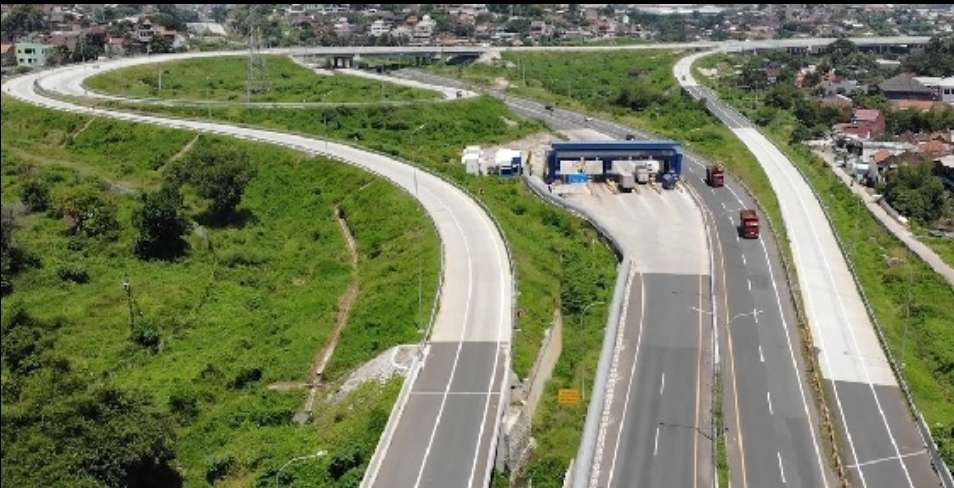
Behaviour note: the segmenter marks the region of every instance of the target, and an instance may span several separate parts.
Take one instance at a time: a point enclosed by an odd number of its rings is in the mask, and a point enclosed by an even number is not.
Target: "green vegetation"
[[[933,37],[924,48],[916,51],[902,62],[902,69],[906,71],[916,73],[921,76],[936,76],[941,77],[954,76],[954,35],[948,35],[943,37]]]
[[[818,158],[804,145],[789,143],[794,125],[791,113],[779,110],[762,130],[805,175],[829,212],[835,231],[846,247],[848,256],[856,271],[857,279],[871,303],[874,314],[881,326],[891,353],[903,364],[902,374],[941,449],[947,463],[954,463],[954,404],[950,400],[954,395],[954,311],[944,304],[954,303],[954,290],[878,222],[844,183],[839,180],[825,163]],[[735,103],[745,99],[744,93],[717,83],[710,83],[722,98],[749,115],[762,107],[751,99],[746,103]]]
[[[312,424],[297,426],[290,420],[305,398],[305,391],[269,391],[266,386],[275,381],[301,381],[334,325],[337,301],[353,277],[349,255],[332,212],[336,205],[343,210],[357,243],[359,296],[326,377],[330,390],[350,371],[392,345],[417,341],[430,312],[429,302],[419,309],[417,288],[418,260],[423,264],[423,297],[433,298],[439,266],[439,244],[431,222],[412,199],[386,181],[349,166],[266,145],[213,136],[198,136],[182,131],[97,119],[47,110],[4,98],[2,108],[3,297],[2,354],[3,483],[19,486],[127,486],[149,479],[164,486],[270,485],[273,479],[307,479],[318,486],[350,486],[362,476],[402,381],[366,384],[335,405],[320,395]],[[225,153],[247,161],[255,169],[230,221],[202,221],[209,204],[191,183],[181,187],[181,200],[165,186],[180,150],[182,161]],[[185,219],[192,220],[182,236],[185,248],[163,260],[141,259],[135,251],[144,236],[149,243],[174,241]],[[46,211],[18,205],[22,197],[35,194],[37,180],[48,189],[50,204]],[[320,450],[326,454],[278,469],[288,460]],[[121,285],[128,275],[129,296]]]
[[[88,79],[86,83],[89,89],[103,93],[140,98],[179,99],[183,100],[244,102],[246,98],[247,56],[224,56],[212,58],[198,58],[135,66],[106,72]],[[267,93],[253,93],[252,102],[361,102],[429,100],[440,96],[436,92],[340,74],[325,76],[319,75],[295,63],[285,56],[265,56],[271,88]]]
[[[359,107],[293,110],[232,107],[211,110],[213,119],[328,137],[354,143],[411,160],[441,174],[462,185],[486,205],[499,222],[512,248],[518,286],[517,320],[512,349],[513,370],[521,377],[526,377],[538,351],[545,330],[551,325],[554,308],[561,307],[565,324],[563,340],[563,350],[536,416],[538,457],[525,475],[534,477],[534,486],[560,485],[568,462],[575,454],[586,411],[584,404],[573,407],[557,406],[556,393],[559,388],[574,387],[592,379],[595,372],[607,310],[605,306],[594,306],[581,318],[584,306],[595,301],[610,302],[615,276],[615,258],[588,224],[538,199],[518,180],[467,176],[458,158],[462,147],[473,143],[490,144],[512,140],[542,129],[539,124],[523,120],[509,112],[502,103],[486,96],[447,103],[385,108]],[[207,117],[207,110],[185,107],[141,107],[113,104],[128,109],[141,109],[196,118]]]
[[[724,412],[722,404],[722,394],[721,375],[717,371],[714,376],[713,401],[713,413],[716,449],[716,465],[718,476],[718,484],[719,488],[728,488],[730,483],[729,475],[730,477],[726,447],[726,428],[724,418]]]
[[[926,163],[915,166],[905,165],[887,174],[883,194],[888,203],[903,215],[908,216],[921,225],[934,223],[944,216],[954,212],[952,208],[952,199],[941,180],[933,175],[931,164]]]

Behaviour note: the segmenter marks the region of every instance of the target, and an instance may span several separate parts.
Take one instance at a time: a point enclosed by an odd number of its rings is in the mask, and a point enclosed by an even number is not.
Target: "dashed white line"
[[[741,254],[741,259],[744,266],[747,266],[747,260],[744,254],[745,253]]]
[[[752,287],[751,280],[747,278],[746,280],[747,284],[748,291],[751,291],[752,289]]]
[[[773,405],[772,403],[770,391],[766,391],[767,398],[767,402],[770,415],[774,415]]]
[[[658,451],[659,430],[659,426],[657,425],[655,433],[654,448],[653,454],[654,458],[657,455]]]
[[[784,471],[784,469],[781,456],[780,451],[777,451],[778,464],[782,483],[785,484],[787,483]]]
[[[661,380],[660,388],[659,392],[660,396],[662,396],[664,391],[665,385],[665,373],[662,373]]]
[[[759,353],[760,361],[764,363],[765,361],[764,355],[763,353],[762,346],[760,345],[758,345],[758,349]]]

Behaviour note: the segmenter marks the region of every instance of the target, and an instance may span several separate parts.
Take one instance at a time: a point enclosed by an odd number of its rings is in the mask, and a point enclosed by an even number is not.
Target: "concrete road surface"
[[[726,124],[749,149],[765,170],[778,199],[791,245],[807,316],[818,353],[821,370],[833,399],[836,420],[840,422],[852,478],[861,487],[932,487],[940,484],[925,448],[926,444],[905,404],[896,380],[880,345],[855,283],[824,214],[810,187],[790,161],[746,119],[726,105],[711,91],[697,84],[690,70],[693,61],[709,53],[703,52],[682,58],[674,67],[674,75],[691,95],[705,100],[710,111]]]
[[[402,396],[392,413],[393,435],[385,434],[372,461],[365,482],[369,485],[387,487],[459,487],[488,485],[502,405],[501,396],[508,390],[505,372],[510,368],[509,345],[512,327],[512,272],[502,237],[481,207],[458,188],[440,178],[392,158],[337,143],[265,130],[243,128],[221,123],[189,121],[87,108],[44,96],[35,92],[35,83],[52,90],[63,91],[65,86],[79,86],[88,75],[137,63],[137,59],[101,63],[97,69],[87,65],[71,66],[14,78],[3,84],[3,92],[19,99],[49,108],[266,142],[336,158],[385,177],[414,195],[435,222],[444,250],[443,286],[440,293],[440,305],[423,362],[419,364],[410,394]]]

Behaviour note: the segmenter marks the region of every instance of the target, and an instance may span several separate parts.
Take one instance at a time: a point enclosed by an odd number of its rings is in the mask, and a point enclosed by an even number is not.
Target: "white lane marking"
[[[659,431],[659,426],[657,425],[655,433],[654,448],[653,454],[654,458],[657,455],[658,451]]]
[[[662,396],[664,391],[665,385],[665,373],[662,373],[661,380],[660,388],[659,392],[660,396]]]
[[[778,465],[780,473],[782,483],[785,484],[787,483],[784,471],[784,469],[781,456],[780,451],[777,451]]]
[[[846,325],[857,355],[861,350],[858,344],[854,329],[848,321],[845,306],[834,281],[832,267],[827,255],[820,246],[820,240],[815,226],[809,225],[809,230],[812,235],[811,244],[821,257],[827,273],[825,273],[832,290],[835,290],[834,296],[842,319],[841,323]],[[896,455],[901,456],[900,451],[875,390],[865,361],[862,358],[859,362],[889,438]],[[772,160],[773,164],[781,168],[785,165],[793,165],[783,155],[780,163],[775,153],[768,149],[771,144],[759,133],[759,137],[751,138],[752,143],[758,146]],[[804,215],[809,215],[809,211],[801,193],[789,175],[783,170],[778,173],[786,179]],[[827,349],[824,344],[824,334],[819,334],[819,338],[822,342],[822,350],[826,357],[826,364],[829,371],[828,377],[831,378],[830,369],[832,364],[828,358]],[[915,488],[906,465],[898,459],[910,488]],[[864,476],[861,475],[862,484],[866,486]],[[839,407],[844,417],[844,412],[839,400]],[[852,449],[856,462],[858,458],[856,452]],[[838,399],[837,388],[835,386],[836,399]],[[802,184],[808,185],[803,179]],[[850,433],[849,429],[844,430]],[[859,469],[859,474],[863,473]]]
[[[460,392],[450,392],[445,394],[452,395],[468,396],[471,395],[479,396],[488,395],[498,395],[501,393],[497,391],[462,391]],[[413,391],[409,394],[414,395],[443,395],[446,393],[442,391]]]
[[[846,466],[850,469],[858,469],[870,465],[892,460],[899,459],[898,456],[890,456],[872,460],[857,464]],[[927,449],[921,449],[916,451],[905,454],[900,457],[901,459],[927,453]]]
[[[772,403],[770,391],[766,391],[767,398],[767,402],[770,415],[774,415],[773,405]]]
[[[747,260],[744,253],[743,253],[739,255],[741,255],[741,259],[744,266],[747,266]]]
[[[625,425],[633,380],[639,355],[643,325],[645,306],[645,288],[642,273],[639,272],[641,293],[639,325],[635,356],[632,364],[627,387],[623,410],[615,443],[607,482],[606,486],[612,486],[612,481],[614,474],[622,433]],[[658,434],[658,425],[657,427],[657,436]]]
[[[751,293],[752,287],[751,280],[747,278],[746,280],[747,284],[748,291],[750,291]]]
[[[759,310],[758,310],[755,308],[753,308],[752,317],[753,315],[753,320],[756,325],[758,324],[758,316]]]
[[[762,347],[761,345],[758,345],[758,349],[759,353],[760,361],[764,363],[765,361],[765,360]]]
[[[722,202],[720,202],[720,204],[723,210],[726,210],[726,206],[724,201]]]

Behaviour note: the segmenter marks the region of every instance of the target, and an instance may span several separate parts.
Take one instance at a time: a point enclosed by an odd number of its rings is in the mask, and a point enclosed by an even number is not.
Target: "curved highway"
[[[793,253],[800,288],[823,376],[833,399],[835,415],[842,427],[852,478],[863,488],[909,488],[938,486],[941,482],[933,469],[926,443],[908,409],[896,379],[881,347],[854,280],[820,204],[808,184],[790,161],[741,114],[724,104],[713,91],[698,84],[692,75],[691,66],[695,60],[716,51],[707,51],[683,57],[674,67],[674,76],[692,97],[705,100],[708,109],[732,130],[754,155],[767,174],[773,190],[777,196]]]
[[[508,389],[509,349],[512,327],[512,273],[504,240],[486,212],[459,188],[434,175],[385,156],[338,143],[278,132],[214,123],[141,115],[85,107],[37,93],[36,86],[55,92],[68,92],[68,86],[81,87],[85,78],[99,72],[145,62],[214,55],[209,53],[201,53],[120,60],[93,65],[76,65],[14,78],[2,84],[4,94],[47,108],[227,136],[270,143],[337,159],[383,176],[415,196],[434,221],[443,244],[443,282],[439,297],[440,305],[421,361],[415,363],[362,484],[369,486],[396,487],[457,487],[488,486],[499,423]]]

